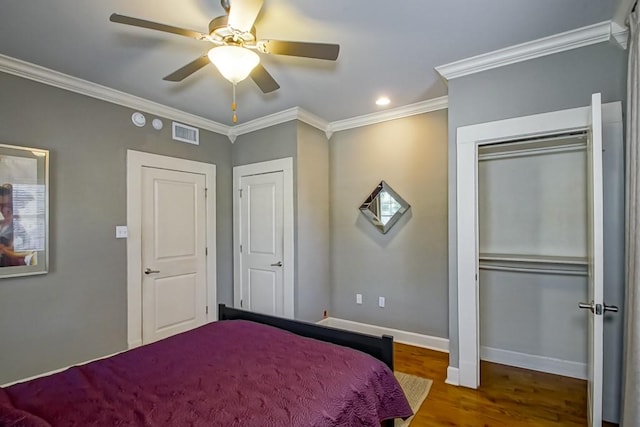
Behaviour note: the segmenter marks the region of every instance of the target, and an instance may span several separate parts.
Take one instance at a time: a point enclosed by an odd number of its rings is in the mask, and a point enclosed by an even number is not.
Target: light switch
[[[379,307],[385,307],[385,297],[381,296],[379,298]]]
[[[116,226],[116,238],[127,238],[128,236],[128,230],[127,226]]]
[[[356,294],[356,303],[358,304],[362,304],[363,302],[362,298],[362,294]]]

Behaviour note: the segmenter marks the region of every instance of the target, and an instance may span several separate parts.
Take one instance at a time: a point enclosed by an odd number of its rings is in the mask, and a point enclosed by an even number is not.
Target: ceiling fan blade
[[[250,32],[263,5],[263,0],[232,0],[229,13],[228,24],[231,28],[244,32]]]
[[[189,76],[203,67],[210,63],[210,61],[207,55],[204,55],[191,62],[179,69],[163,78],[163,80],[175,82],[178,82]]]
[[[264,93],[269,93],[274,91],[280,88],[279,84],[275,80],[266,70],[262,65],[263,64],[258,64],[252,71],[250,75],[252,79]]]
[[[110,17],[110,21],[112,22],[135,26],[154,30],[176,34],[200,40],[204,40],[208,38],[208,35],[200,32],[167,25],[141,19],[117,14],[113,13]]]
[[[260,49],[265,53],[279,55],[284,55],[311,58],[329,60],[336,60],[339,54],[340,46],[336,44],[316,43],[272,40],[261,40],[259,43]]]

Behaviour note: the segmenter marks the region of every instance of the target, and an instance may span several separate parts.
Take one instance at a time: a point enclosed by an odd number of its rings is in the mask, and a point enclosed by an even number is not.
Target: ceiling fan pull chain
[[[233,123],[237,123],[238,119],[237,120],[236,109],[236,85],[234,82],[233,87],[233,99],[232,106],[233,118],[232,116]]]

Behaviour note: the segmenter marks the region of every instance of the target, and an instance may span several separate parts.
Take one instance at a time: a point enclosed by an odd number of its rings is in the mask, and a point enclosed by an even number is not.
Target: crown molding
[[[612,28],[612,21],[606,21],[573,30],[513,46],[435,67],[436,71],[447,80],[469,75],[488,70],[549,55],[607,41],[613,37],[612,33],[618,37],[622,37],[622,32]]]
[[[420,114],[449,108],[448,107],[448,95],[392,109],[360,116],[348,119],[330,122],[326,133],[330,134],[339,131],[375,124],[383,122],[407,117]]]
[[[41,66],[0,54],[0,72],[6,73],[90,97],[160,116],[224,135],[228,135],[230,127],[208,119],[139,97],[94,83],[89,81],[70,76]]]
[[[625,26],[621,25],[616,22],[611,22],[611,35],[613,39],[622,49],[626,50],[628,46],[629,29]]]
[[[308,124],[320,130],[325,131],[329,125],[327,121],[299,107],[295,107],[285,110],[252,120],[242,124],[231,127],[228,134],[229,138],[233,144],[238,136],[276,125],[294,120],[298,120]]]
[[[21,60],[0,54],[0,71],[9,74],[129,108],[139,110],[227,136],[232,143],[241,135],[293,120],[298,120],[324,132],[328,140],[334,132],[383,122],[442,109],[448,108],[448,97],[445,96],[397,108],[332,122],[328,121],[299,107],[295,107],[259,118],[236,126],[230,126],[139,97]]]

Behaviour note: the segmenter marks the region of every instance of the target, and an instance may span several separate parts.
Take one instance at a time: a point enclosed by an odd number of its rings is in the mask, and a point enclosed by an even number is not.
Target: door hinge
[[[208,247],[205,247],[205,256],[208,256]]]
[[[206,306],[206,314],[208,314],[209,310],[208,311],[208,306]]]
[[[204,190],[205,194],[205,198],[207,198],[208,192],[208,188],[205,188]]]
[[[239,191],[239,197],[242,198],[242,193],[243,191],[241,187],[238,191]]]
[[[242,253],[243,249],[242,244],[240,244],[239,248],[241,253]]]
[[[242,309],[243,305],[243,301],[241,298],[240,302],[240,306]]]

